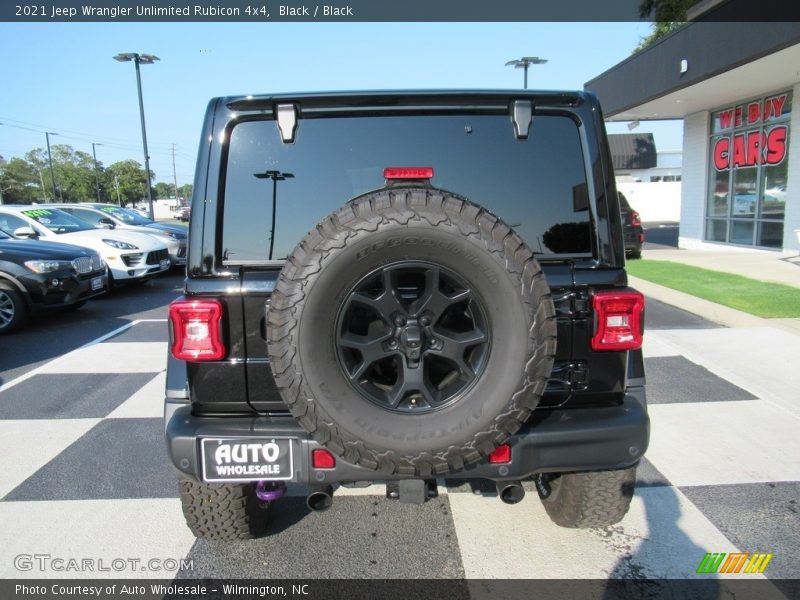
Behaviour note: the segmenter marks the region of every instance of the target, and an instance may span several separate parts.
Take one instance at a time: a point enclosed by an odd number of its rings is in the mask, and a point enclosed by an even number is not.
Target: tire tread
[[[556,348],[556,317],[549,286],[538,262],[519,236],[492,213],[458,195],[438,190],[414,188],[395,188],[371,193],[352,200],[323,220],[294,250],[280,274],[267,311],[267,332],[268,354],[275,381],[288,408],[304,429],[317,441],[348,462],[388,474],[414,476],[438,475],[459,470],[484,458],[517,431],[537,406],[551,372]],[[432,227],[445,223],[456,227],[463,236],[477,239],[483,248],[494,256],[519,283],[520,294],[527,307],[531,323],[525,372],[505,411],[496,417],[489,430],[480,433],[464,446],[451,446],[437,453],[424,452],[412,457],[369,447],[362,441],[345,434],[318,410],[300,372],[296,344],[300,316],[310,282],[318,274],[329,255],[364,235],[390,223],[402,225],[423,221]]]

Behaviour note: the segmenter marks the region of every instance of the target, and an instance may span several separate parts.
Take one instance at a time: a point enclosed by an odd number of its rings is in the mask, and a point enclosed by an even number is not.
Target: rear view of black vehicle
[[[641,258],[642,248],[645,238],[644,230],[639,213],[631,207],[626,198],[621,192],[618,192],[620,210],[623,227],[625,254],[629,258],[637,259]]]
[[[633,491],[636,465],[647,448],[649,432],[642,361],[643,297],[627,286],[620,209],[599,106],[590,93],[427,92],[256,96],[214,99],[207,110],[194,190],[185,295],[170,306],[170,340],[165,413],[167,446],[179,476],[186,523],[197,536],[227,539],[248,538],[265,533],[269,506],[285,493],[287,482],[306,484],[312,511],[330,507],[337,486],[385,482],[389,499],[422,504],[447,477],[492,480],[502,501],[515,504],[524,497],[523,481],[532,480],[550,517],[562,527],[594,527],[618,522],[627,511]]]

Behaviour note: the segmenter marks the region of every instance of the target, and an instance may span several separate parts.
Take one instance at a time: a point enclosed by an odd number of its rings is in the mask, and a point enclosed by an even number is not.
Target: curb
[[[682,309],[719,324],[729,327],[767,327],[772,326],[784,329],[783,324],[770,319],[765,319],[682,292],[629,275],[628,279],[630,285],[649,297]],[[794,333],[799,333],[796,329],[792,327],[785,328]]]

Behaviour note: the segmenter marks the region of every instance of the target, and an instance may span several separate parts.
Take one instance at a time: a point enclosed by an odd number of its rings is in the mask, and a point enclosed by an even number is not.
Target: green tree
[[[69,145],[57,145],[52,148],[55,168],[57,179],[64,201],[69,202],[90,201],[96,199],[96,187],[93,157],[86,152],[76,151]]]
[[[179,196],[185,200],[185,201],[189,201],[191,199],[193,186],[190,184],[185,184],[179,187]]]
[[[76,202],[94,200],[96,196],[96,185],[94,161],[91,155],[85,152],[75,150],[69,145],[58,144],[51,147],[53,167],[53,173],[55,177],[55,201]],[[53,184],[50,171],[50,162],[45,149],[37,148],[26,153],[25,159],[35,170],[41,173],[49,199],[53,197]]]
[[[167,199],[174,196],[174,185],[163,182],[157,182],[153,187],[155,193],[155,197],[159,199]]]
[[[640,40],[640,44],[634,49],[635,53],[648,47],[664,36],[686,23],[686,11],[700,0],[641,0],[639,12],[642,18],[652,19],[651,33]]]
[[[111,164],[105,171],[107,186],[113,199],[117,200],[117,182],[118,184],[120,200],[124,206],[127,203],[137,203],[146,200],[146,186],[145,171],[141,164],[135,160],[130,159]],[[151,180],[156,176],[151,170]]]
[[[3,203],[8,204],[16,203],[27,204],[37,201],[42,201],[43,198],[39,175],[35,167],[25,160],[18,158],[13,158],[7,163],[0,165],[0,191]]]

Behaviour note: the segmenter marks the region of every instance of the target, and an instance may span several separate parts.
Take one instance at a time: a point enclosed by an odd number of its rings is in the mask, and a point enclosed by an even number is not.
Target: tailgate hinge
[[[298,119],[297,114],[297,106],[294,104],[278,104],[275,108],[276,121],[280,132],[282,143],[294,143]]]
[[[587,291],[583,290],[577,290],[564,293],[552,296],[558,318],[559,317],[579,318],[586,318],[590,312],[590,297]]]
[[[554,390],[567,391],[582,391],[588,389],[588,367],[586,363],[581,361],[567,363],[563,363],[554,368],[550,377],[550,383]]]
[[[574,391],[582,391],[588,389],[588,385],[587,381],[588,375],[588,369],[586,363],[582,362],[578,363],[569,364],[569,368],[567,378],[570,388]]]

